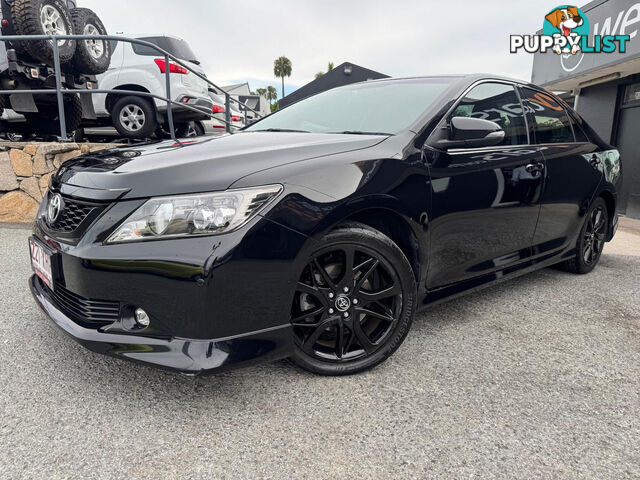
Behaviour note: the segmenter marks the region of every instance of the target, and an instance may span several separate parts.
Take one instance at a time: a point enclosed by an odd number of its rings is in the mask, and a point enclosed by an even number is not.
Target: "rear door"
[[[531,255],[531,246],[539,211],[539,197],[542,185],[542,175],[538,170],[543,160],[536,148],[529,145],[528,130],[522,107],[514,85],[491,80],[475,86],[465,94],[446,121],[456,116],[468,116],[486,119],[498,123],[506,133],[503,143],[494,147],[455,149],[435,154],[429,164],[432,186],[432,208],[430,226],[430,257],[427,286],[432,289],[505,269],[522,262]]]
[[[129,43],[112,40],[110,44],[112,55],[109,67],[107,71],[97,76],[98,88],[102,90],[109,90],[114,89],[120,85],[120,75],[124,60],[125,50],[131,48]],[[107,94],[93,94],[92,98],[96,114],[103,116],[108,114],[106,107],[106,100]]]
[[[529,121],[534,127],[534,137],[545,160],[544,179],[544,187],[540,201],[541,205],[540,216],[533,240],[534,255],[539,256],[548,255],[574,245],[585,213],[602,178],[602,169],[597,155],[598,147],[590,141],[577,123],[573,122],[564,106],[549,93],[522,87],[521,93]]]

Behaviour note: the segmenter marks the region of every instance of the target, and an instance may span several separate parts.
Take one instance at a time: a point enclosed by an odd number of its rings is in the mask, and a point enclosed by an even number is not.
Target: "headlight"
[[[236,229],[247,222],[277,196],[284,189],[280,184],[261,187],[226,191],[216,193],[152,198],[140,207],[107,239],[106,243],[112,243],[202,235],[207,235],[225,233]]]

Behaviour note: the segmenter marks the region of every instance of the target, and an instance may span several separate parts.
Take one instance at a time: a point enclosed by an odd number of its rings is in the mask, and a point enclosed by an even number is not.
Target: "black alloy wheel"
[[[609,217],[607,207],[605,201],[599,196],[594,202],[587,214],[576,245],[576,257],[564,263],[563,266],[565,270],[575,273],[583,274],[592,271],[595,267],[600,259],[605,242],[609,223]]]
[[[583,234],[582,252],[581,252],[584,263],[590,266],[595,265],[600,257],[605,242],[606,226],[606,209],[602,206],[597,206],[597,208],[593,209],[586,223],[586,228]]]
[[[296,287],[290,320],[293,326],[295,349],[293,360],[302,367],[316,373],[331,375],[351,374],[370,368],[384,360],[398,348],[408,332],[414,312],[416,297],[415,276],[404,254],[390,239],[379,232],[359,224],[349,224],[331,232],[322,240],[322,247],[314,252],[304,268]]]

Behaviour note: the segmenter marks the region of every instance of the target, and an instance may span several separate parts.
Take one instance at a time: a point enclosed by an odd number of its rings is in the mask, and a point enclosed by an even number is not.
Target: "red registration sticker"
[[[31,261],[32,267],[35,273],[49,288],[53,289],[53,280],[51,262],[51,255],[40,245],[34,239],[29,239],[29,243],[31,256]]]

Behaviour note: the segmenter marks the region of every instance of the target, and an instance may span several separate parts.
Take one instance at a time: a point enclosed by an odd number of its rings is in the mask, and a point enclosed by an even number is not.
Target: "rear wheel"
[[[189,123],[180,123],[174,125],[174,129],[176,138],[184,138],[191,137],[195,136],[193,126]],[[157,128],[155,133],[157,138],[162,139],[170,139],[172,138],[169,126],[167,125],[162,125]]]
[[[61,134],[60,125],[59,108],[57,103],[46,102],[41,100],[36,95],[36,104],[38,108],[38,113],[24,113],[27,122],[33,132],[40,135],[53,135],[58,136]],[[78,94],[64,94],[63,101],[67,135],[73,135],[80,127],[82,120],[82,104]],[[50,95],[42,95],[50,99],[54,99],[57,97]]]
[[[362,224],[348,224],[329,233],[321,241],[322,246],[311,254],[297,284],[290,318],[293,328],[295,345],[293,361],[306,370],[323,375],[343,375],[356,373],[370,368],[383,361],[397,349],[408,333],[414,313],[416,301],[416,284],[412,269],[402,251],[387,236]]]
[[[201,122],[197,121],[193,123],[192,127],[193,131],[193,135],[191,135],[191,131],[189,136],[193,136],[197,137],[204,136],[205,134],[205,129]]]
[[[14,28],[16,35],[70,35],[74,33],[70,14],[65,1],[61,0],[15,0],[11,8]],[[28,54],[35,59],[53,65],[53,46],[52,41],[46,40],[12,42],[17,51]],[[71,60],[76,50],[76,40],[59,40],[58,44],[61,64]]]
[[[134,138],[138,139],[150,137],[154,132],[157,126],[157,122],[154,109],[150,101],[141,97],[131,96],[127,96],[118,100],[113,107],[111,111],[111,116],[113,125],[121,136],[128,138]]]
[[[102,40],[82,40],[77,43],[76,52],[72,60],[73,65],[78,72],[97,75],[106,72],[109,67],[111,59],[111,46],[110,42]],[[75,8],[70,11],[74,30],[77,35],[107,35],[107,31],[99,17],[92,10],[85,8]]]
[[[593,270],[599,261],[604,246],[609,223],[607,206],[603,199],[599,197],[594,202],[586,216],[576,246],[576,257],[561,264],[561,268],[572,273],[585,274]]]

